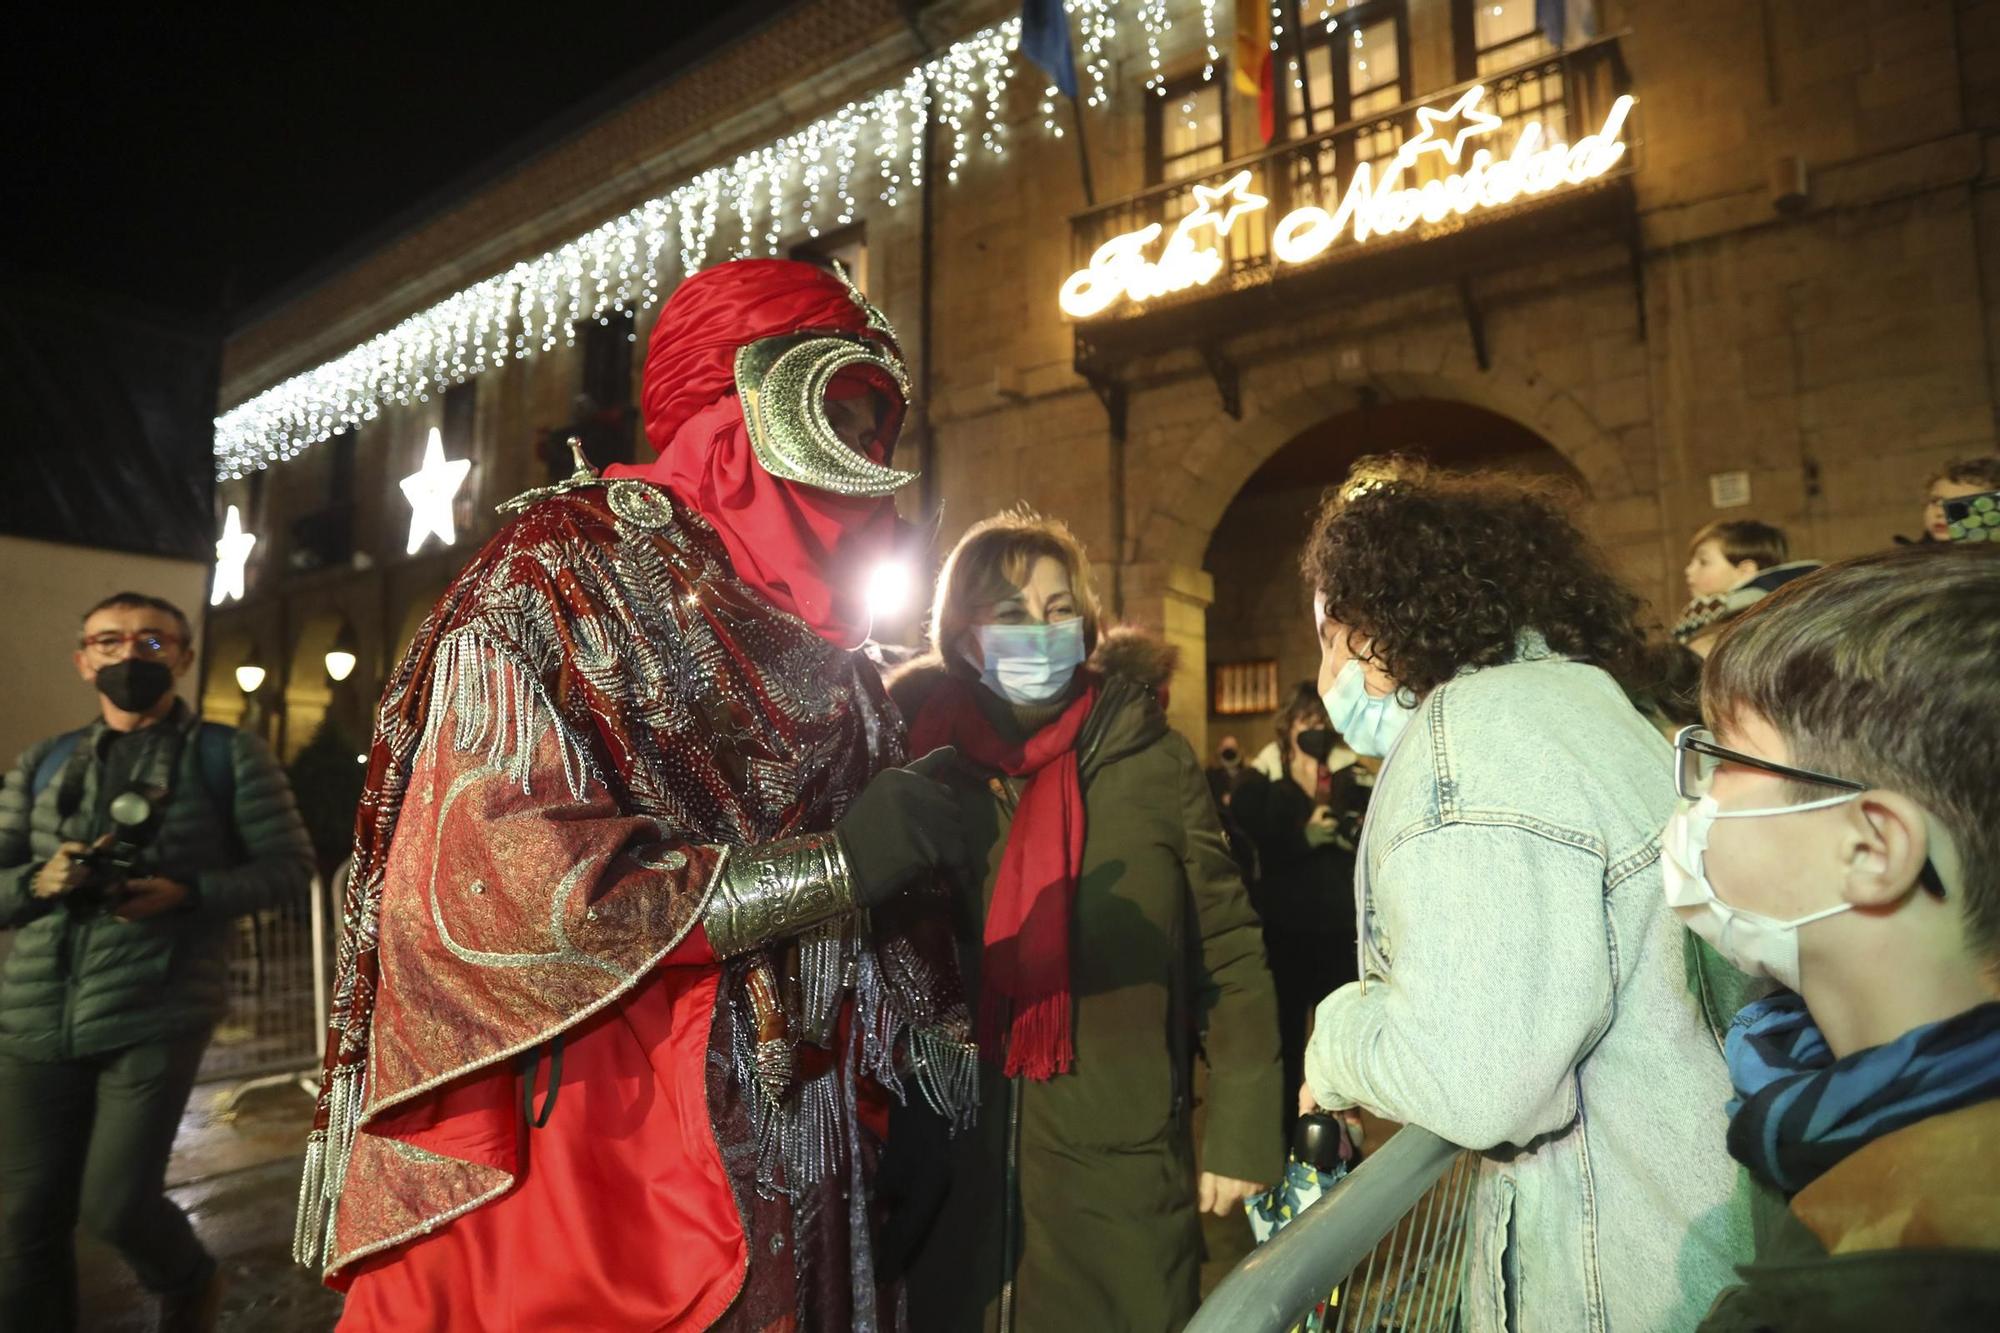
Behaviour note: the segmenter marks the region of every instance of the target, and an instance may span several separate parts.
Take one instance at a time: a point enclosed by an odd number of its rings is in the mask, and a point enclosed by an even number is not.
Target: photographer
[[[210,1034],[225,1005],[226,953],[232,919],[307,889],[312,851],[281,768],[257,736],[197,720],[173,688],[193,663],[188,621],[170,602],[121,592],[88,611],[74,658],[81,679],[97,688],[100,720],[29,748],[0,788],[0,928],[19,932],[0,974],[0,1327],[58,1331],[75,1326],[74,1228],[79,1221],[123,1254],[145,1286],[162,1297],[162,1329],[211,1327],[221,1292],[216,1265],[162,1189],[167,1159]]]

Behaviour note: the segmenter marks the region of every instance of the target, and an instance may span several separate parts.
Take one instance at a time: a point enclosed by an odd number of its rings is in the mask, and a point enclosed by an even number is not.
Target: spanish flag
[[[1271,46],[1272,6],[1270,0],[1236,0],[1233,58],[1231,64],[1233,82],[1238,93],[1258,98],[1261,140],[1268,144],[1275,133],[1274,68]]]

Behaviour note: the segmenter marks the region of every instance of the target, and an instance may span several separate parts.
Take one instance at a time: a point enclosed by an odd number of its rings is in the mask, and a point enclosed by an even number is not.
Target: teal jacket
[[[226,1007],[226,953],[235,917],[287,901],[304,903],[313,871],[313,854],[284,772],[266,744],[252,733],[222,728],[228,763],[203,763],[202,725],[180,704],[159,726],[159,744],[171,747],[167,805],[148,848],[147,871],[188,883],[194,891],[188,906],[142,921],[122,922],[90,894],[38,900],[31,891],[33,875],[69,835],[85,842],[104,831],[93,819],[103,767],[96,748],[107,729],[101,720],[84,729],[74,747],[75,781],[55,771],[36,792],[36,773],[62,738],[44,740],[23,754],[0,788],[0,928],[18,932],[0,970],[0,1054],[31,1060],[64,1060],[200,1031],[214,1024]],[[76,798],[70,823],[63,827],[60,796],[67,784]]]

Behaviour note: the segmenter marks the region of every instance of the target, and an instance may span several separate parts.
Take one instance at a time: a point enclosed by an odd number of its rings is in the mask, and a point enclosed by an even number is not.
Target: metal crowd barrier
[[[235,1082],[217,1101],[219,1111],[231,1111],[244,1094],[256,1089],[294,1084],[316,1097],[325,1030],[332,959],[328,896],[324,882],[315,874],[305,896],[237,919],[228,964],[228,1008],[205,1053],[199,1082]],[[335,875],[335,892],[344,884],[345,864]]]
[[[1406,1125],[1325,1195],[1236,1267],[1203,1303],[1185,1333],[1411,1333],[1456,1329],[1469,1229],[1469,1213],[1480,1157],[1420,1128]]]

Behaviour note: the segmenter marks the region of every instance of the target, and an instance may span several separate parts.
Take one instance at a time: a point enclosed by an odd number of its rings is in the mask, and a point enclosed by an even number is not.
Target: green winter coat
[[[1172,664],[1168,649],[1127,631],[1108,636],[1094,663],[1107,678],[1101,699],[1078,740],[1087,835],[1072,924],[1074,1072],[1043,1082],[1004,1079],[994,1064],[983,1064],[979,1122],[948,1144],[934,1128],[903,1135],[909,1113],[893,1129],[884,1171],[904,1180],[936,1181],[946,1194],[921,1239],[908,1280],[911,1326],[934,1333],[985,1328],[1156,1332],[1184,1325],[1195,1309],[1202,1242],[1195,1200],[1197,1169],[1260,1182],[1275,1181],[1283,1166],[1281,1078],[1275,1004],[1258,922],[1227,848],[1204,774],[1186,740],[1168,729],[1156,695]],[[968,991],[976,1001],[983,925],[1022,782],[975,782],[969,773],[958,787],[987,879],[957,904],[956,923]],[[945,670],[933,661],[904,671],[890,689],[911,720]],[[1200,1151],[1194,1144],[1191,1079],[1197,1049],[1209,1068]],[[934,1165],[913,1164],[912,1153],[929,1153]]]
[[[27,1060],[64,1060],[197,1032],[213,1025],[226,1008],[226,958],[234,918],[288,899],[303,903],[313,871],[312,851],[285,775],[267,745],[252,733],[227,729],[229,773],[226,781],[202,762],[199,722],[179,705],[160,724],[160,744],[175,747],[167,804],[142,869],[191,885],[192,905],[141,921],[121,922],[93,895],[37,900],[30,889],[34,873],[66,840],[59,830],[61,773],[34,794],[33,777],[59,737],[39,743],[23,754],[0,788],[0,928],[18,932],[0,970],[0,1053]],[[69,831],[85,842],[110,829],[94,820],[102,763],[95,756],[106,725],[100,720],[87,727],[74,752],[83,784]]]

